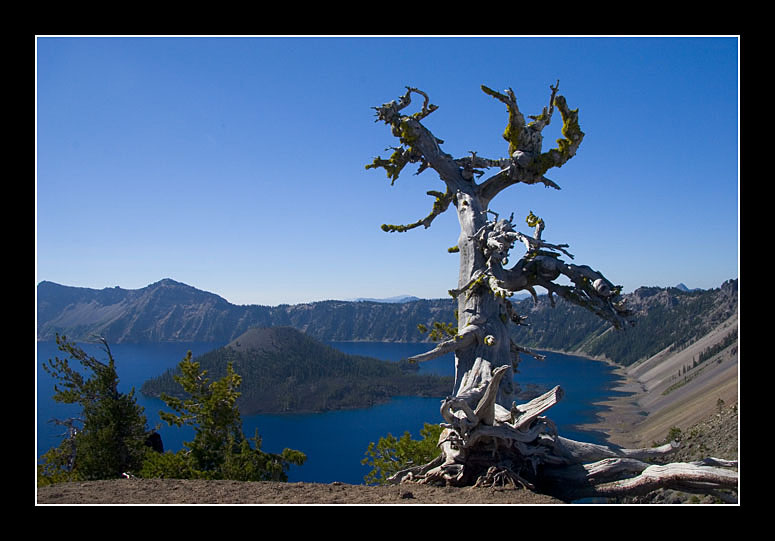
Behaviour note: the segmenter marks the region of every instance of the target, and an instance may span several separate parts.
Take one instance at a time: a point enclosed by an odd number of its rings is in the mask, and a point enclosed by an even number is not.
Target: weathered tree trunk
[[[383,167],[394,183],[407,163],[420,163],[419,172],[431,167],[447,187],[445,192],[428,191],[435,199],[430,215],[409,225],[382,225],[383,231],[402,232],[421,226],[427,227],[453,203],[461,226],[457,245],[460,267],[457,288],[449,291],[457,300],[457,328],[432,350],[410,359],[419,362],[455,352],[455,378],[451,396],[444,400],[441,409],[445,424],[439,443],[442,455],[431,463],[395,473],[391,481],[473,485],[512,484],[549,491],[563,498],[639,493],[663,486],[709,491],[736,487],[737,474],[719,468],[734,465],[715,461],[711,464],[652,466],[642,460],[674,450],[672,445],[654,449],[617,449],[569,440],[558,435],[554,423],[542,414],[563,396],[559,386],[525,405],[514,404],[514,374],[522,352],[542,358],[511,341],[508,325],[523,322],[508,299],[515,291],[528,290],[536,299],[536,285],[562,297],[588,309],[620,328],[630,323],[630,315],[620,297],[621,289],[592,268],[565,263],[560,255],[572,258],[563,245],[550,244],[541,239],[545,223],[531,212],[525,221],[534,229],[532,236],[517,232],[511,219],[501,219],[490,207],[493,197],[515,183],[540,184],[557,189],[558,185],[544,176],[548,168],[559,167],[573,157],[584,136],[579,126],[577,110],[569,110],[564,97],[556,95],[559,86],[552,86],[549,107],[526,124],[511,90],[503,94],[482,86],[483,91],[506,105],[510,117],[503,136],[509,144],[509,157],[496,160],[472,156],[455,159],[441,150],[439,141],[420,121],[437,109],[420,90],[409,88],[401,98],[376,108],[378,119],[389,125],[401,144],[387,161],[378,157],[367,168]],[[562,135],[557,147],[542,153],[542,129],[549,124],[555,106],[563,118]],[[509,252],[518,241],[527,251],[512,268],[506,268]],[[424,98],[421,110],[409,116],[400,112],[410,105],[412,92]],[[474,178],[493,166],[500,171],[479,184]],[[570,279],[572,287],[553,283],[561,274]]]
[[[476,276],[483,276],[487,269],[483,253],[476,245],[476,232],[486,227],[486,210],[477,196],[458,192],[456,197],[458,217],[461,229],[458,245],[460,252],[460,270],[458,289],[465,290],[458,298],[458,323],[459,335],[466,336],[470,333],[469,345],[456,351],[456,372],[454,390],[455,396],[468,398],[469,402],[476,400],[481,396],[485,384],[492,379],[494,367],[507,366],[507,371],[501,381],[496,402],[502,405],[509,404],[513,391],[511,384],[513,377],[509,336],[505,321],[501,317],[502,305],[486,287],[474,290],[467,287]]]

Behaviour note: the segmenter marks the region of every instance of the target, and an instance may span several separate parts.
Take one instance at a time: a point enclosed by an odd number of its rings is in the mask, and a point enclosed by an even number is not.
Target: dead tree
[[[482,86],[482,91],[506,105],[508,121],[503,137],[509,145],[506,158],[484,158],[474,152],[458,159],[442,151],[443,141],[432,134],[421,122],[436,109],[424,91],[409,87],[401,97],[375,108],[378,121],[386,122],[399,142],[388,159],[378,157],[365,168],[383,168],[393,184],[408,164],[418,164],[418,174],[427,169],[435,170],[446,190],[427,192],[434,200],[430,214],[409,225],[382,225],[386,232],[404,232],[422,226],[426,228],[452,205],[456,210],[461,230],[456,247],[450,251],[459,252],[459,283],[449,293],[457,299],[457,328],[440,325],[450,335],[430,351],[409,359],[420,362],[453,352],[456,359],[453,394],[443,401],[441,412],[445,422],[440,441],[441,455],[429,464],[412,467],[393,476],[393,482],[441,483],[453,486],[511,484],[547,491],[567,500],[591,496],[637,494],[665,486],[703,492],[737,487],[737,474],[721,468],[734,464],[713,460],[709,463],[652,465],[644,460],[672,451],[674,444],[652,449],[618,449],[569,440],[560,436],[551,420],[542,414],[563,396],[559,387],[522,406],[514,403],[514,375],[521,353],[542,357],[512,342],[508,325],[523,323],[509,299],[515,291],[529,291],[536,300],[536,287],[544,288],[553,302],[554,294],[594,312],[620,330],[631,323],[631,315],[621,298],[621,289],[589,266],[566,263],[561,257],[573,258],[566,244],[551,244],[542,238],[545,223],[530,211],[526,220],[533,234],[518,232],[512,217],[500,220],[491,203],[500,192],[516,184],[540,184],[557,190],[560,186],[545,176],[549,169],[562,166],[574,156],[584,136],[578,122],[578,109],[570,109],[563,96],[557,94],[559,82],[552,87],[548,105],[527,123],[511,88],[503,93]],[[543,152],[543,131],[557,109],[562,117],[562,136],[555,147]],[[512,266],[508,266],[509,252],[518,244],[525,246],[525,254]],[[418,112],[407,114],[413,94],[423,99]],[[554,283],[561,276],[567,277],[572,285]],[[495,173],[481,181],[486,169],[496,169]]]

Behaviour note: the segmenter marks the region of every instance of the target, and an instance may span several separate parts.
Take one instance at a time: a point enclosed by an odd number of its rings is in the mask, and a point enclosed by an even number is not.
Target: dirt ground
[[[326,505],[337,504],[358,506],[374,504],[381,505],[520,504],[527,505],[562,504],[562,501],[524,489],[435,487],[423,485],[403,485],[381,486],[351,485],[336,482],[328,484],[294,482],[290,483],[153,479],[119,479],[114,480],[63,483],[37,488],[36,504],[44,506],[54,504],[116,505],[124,504],[143,505],[175,504],[180,505],[198,504],[211,505],[221,504],[234,505]],[[736,459],[738,446],[738,422],[737,407],[729,406],[683,432],[680,449],[670,456],[670,461],[691,461],[707,456]],[[667,492],[656,496],[663,499],[653,503],[681,503],[687,499],[684,495]],[[650,499],[631,503],[652,503]]]
[[[351,485],[340,483],[322,484],[297,482],[293,483],[146,479],[122,479],[116,480],[64,483],[38,488],[37,493],[37,504],[232,504],[270,505],[275,504],[313,504],[326,505],[333,504],[358,505],[377,504],[381,505],[406,504],[563,504],[559,500],[523,489],[464,488],[436,487],[421,485],[379,486]]]

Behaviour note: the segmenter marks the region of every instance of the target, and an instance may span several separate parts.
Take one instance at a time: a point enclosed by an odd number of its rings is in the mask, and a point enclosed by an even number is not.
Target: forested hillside
[[[452,378],[417,374],[418,367],[405,362],[396,363],[360,356],[348,355],[306,336],[298,330],[289,327],[253,328],[226,346],[204,354],[195,359],[212,380],[224,376],[228,362],[233,363],[234,371],[242,377],[241,394],[237,404],[244,415],[293,411],[297,413],[368,407],[399,395],[439,397],[445,396],[452,386]],[[179,396],[181,388],[173,377],[175,370],[170,371],[143,384],[140,392],[149,396],[158,396],[162,393]]]
[[[75,340],[86,340],[95,335],[103,336],[109,343],[177,341],[230,342],[253,327],[289,326],[321,341],[376,341],[419,342],[429,339],[418,331],[418,323],[430,327],[434,321],[455,323],[455,303],[452,299],[422,300],[400,303],[330,301],[270,307],[233,305],[221,297],[166,279],[138,290],[73,288],[42,281],[38,288],[38,340],[53,340],[57,332]],[[572,351],[595,356],[603,356],[625,365],[650,356],[668,347],[679,348],[696,340],[737,310],[738,282],[735,278],[714,289],[688,291],[681,288],[642,287],[623,296],[636,313],[635,326],[623,331],[615,331],[605,322],[583,309],[557,298],[554,309],[544,294],[536,305],[530,298],[513,302],[516,312],[527,317],[528,326],[512,327],[515,342],[528,347]]]
[[[685,291],[677,288],[642,287],[630,294],[625,295],[628,305],[635,313],[635,325],[623,331],[616,331],[588,311],[559,299],[553,309],[546,295],[540,298],[535,307],[531,299],[514,304],[518,313],[528,315],[527,325],[515,328],[513,335],[516,342],[526,346],[582,353],[587,355],[605,357],[625,366],[649,357],[667,348],[679,350],[703,336],[735,313],[738,306],[738,280],[729,280],[718,289]]]

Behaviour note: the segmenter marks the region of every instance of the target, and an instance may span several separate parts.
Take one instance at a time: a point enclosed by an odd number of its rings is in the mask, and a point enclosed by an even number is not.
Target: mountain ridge
[[[429,326],[435,321],[454,323],[456,304],[453,299],[426,299],[397,303],[331,300],[279,306],[235,305],[219,296],[170,279],[164,279],[137,290],[127,290],[116,287],[99,290],[60,285],[45,281],[38,285],[38,341],[53,340],[58,333],[74,340],[87,340],[99,335],[111,343],[134,343],[176,341],[229,343],[252,327],[290,326],[320,341],[344,341],[421,342],[429,340],[417,328],[418,324]],[[527,347],[549,349],[612,359],[625,365],[649,357],[667,347],[678,348],[695,340],[737,311],[738,279],[732,279],[715,289],[687,291],[674,287],[645,286],[623,296],[636,315],[634,331],[612,332],[609,325],[584,309],[558,298],[553,307],[547,295],[540,295],[536,303],[531,298],[511,301],[516,312],[527,316],[527,325],[513,327],[512,335],[516,343]]]
[[[292,326],[316,338],[337,341],[362,340],[385,341],[423,341],[414,324],[398,324],[400,328],[370,334],[375,322],[396,313],[405,314],[404,320],[438,316],[440,311],[452,313],[452,299],[438,301],[421,299],[407,302],[355,301],[328,300],[290,305],[265,306],[261,305],[235,305],[218,296],[170,279],[165,279],[136,290],[116,288],[92,289],[61,285],[46,281],[37,285],[38,327],[37,337],[39,341],[53,340],[58,333],[76,340],[86,340],[97,334],[112,343],[137,343],[161,341],[229,342],[253,326]],[[174,299],[173,291],[181,293]]]

